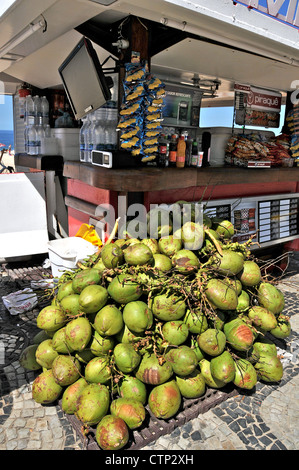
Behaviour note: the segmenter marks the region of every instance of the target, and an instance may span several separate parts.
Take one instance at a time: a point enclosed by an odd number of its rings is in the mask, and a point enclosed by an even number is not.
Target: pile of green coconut
[[[19,363],[28,370],[41,370],[32,384],[32,398],[43,406],[60,402],[63,412],[76,416],[86,434],[93,429],[99,448],[117,450],[129,445],[132,430],[143,427],[148,413],[165,420],[175,416],[182,408],[184,399],[193,399],[203,396],[209,388],[220,389],[231,383],[239,389],[253,390],[258,380],[269,383],[281,381],[283,369],[274,338],[285,339],[291,334],[290,320],[284,313],[284,297],[273,281],[264,276],[250,249],[251,242],[240,244],[233,241],[235,230],[230,221],[210,218],[206,216],[202,225],[187,221],[178,232],[164,235],[162,226],[158,227],[157,238],[131,238],[129,231],[122,231],[123,238],[111,237],[98,253],[80,263],[77,269],[65,271],[59,279],[55,289],[48,291],[49,304],[40,311],[35,322],[40,331],[35,337],[33,343],[22,352]],[[200,246],[192,244],[200,239]]]

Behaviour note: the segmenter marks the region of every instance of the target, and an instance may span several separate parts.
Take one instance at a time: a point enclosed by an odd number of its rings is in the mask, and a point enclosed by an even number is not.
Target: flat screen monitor
[[[100,63],[96,52],[92,45],[91,41],[83,37],[58,69],[66,93],[73,111],[75,118],[78,120],[102,106],[111,99],[111,94],[109,86]]]

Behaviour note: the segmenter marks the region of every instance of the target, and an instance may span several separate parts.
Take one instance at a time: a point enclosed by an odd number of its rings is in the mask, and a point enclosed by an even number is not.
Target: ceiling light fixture
[[[47,28],[47,23],[44,17],[41,15],[36,21],[31,23],[19,34],[13,38],[0,48],[0,59],[1,59],[7,54],[11,51],[22,42],[33,34],[37,31],[41,29],[45,32]]]

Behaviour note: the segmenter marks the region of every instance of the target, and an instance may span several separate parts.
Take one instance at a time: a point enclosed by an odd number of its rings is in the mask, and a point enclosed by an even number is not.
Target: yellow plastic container
[[[101,240],[97,234],[95,229],[94,226],[86,224],[82,224],[79,229],[75,236],[78,237],[82,238],[88,241],[94,245],[97,246],[102,246],[103,244]]]

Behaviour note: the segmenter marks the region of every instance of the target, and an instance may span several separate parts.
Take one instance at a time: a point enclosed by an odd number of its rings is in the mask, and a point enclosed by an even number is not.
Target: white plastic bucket
[[[77,262],[82,260],[95,253],[98,247],[87,241],[79,237],[69,237],[67,238],[57,239],[48,242],[48,247],[49,257],[51,265],[52,275],[55,277],[61,277],[64,271],[69,270],[76,268]]]

